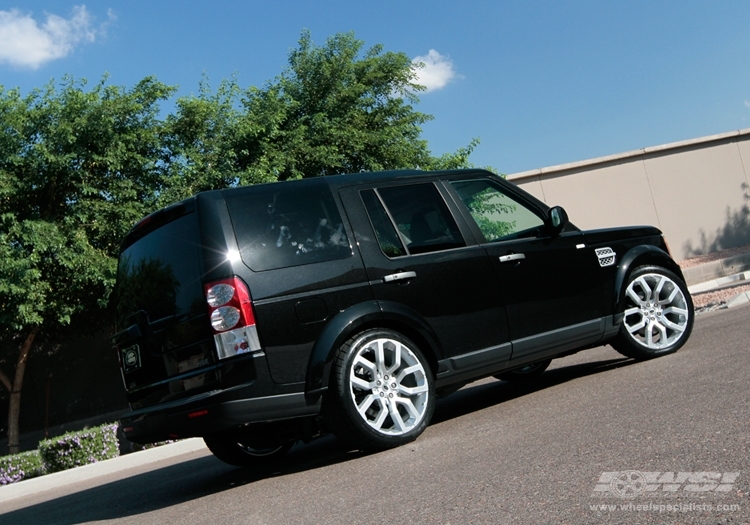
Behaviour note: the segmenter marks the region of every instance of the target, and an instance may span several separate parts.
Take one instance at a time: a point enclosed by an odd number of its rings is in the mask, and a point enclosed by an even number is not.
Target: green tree
[[[0,381],[9,391],[8,441],[11,453],[18,451],[20,402],[26,363],[34,349],[53,348],[67,332],[100,329],[108,318],[103,314],[115,276],[118,243],[131,225],[156,205],[161,188],[162,168],[159,164],[161,145],[161,124],[158,118],[158,101],[168,98],[174,90],[148,77],[129,90],[106,85],[105,79],[89,91],[84,91],[85,83],[67,79],[57,88],[53,83],[22,98],[17,90],[0,90],[0,357]],[[5,372],[12,365],[13,373]]]
[[[163,135],[162,166],[164,171],[163,190],[159,196],[160,204],[165,205],[181,200],[202,191],[238,185],[239,177],[235,147],[238,124],[241,117],[239,100],[240,89],[234,78],[222,81],[214,94],[206,77],[199,83],[199,95],[182,97],[176,101],[176,112],[166,116]]]
[[[355,38],[353,33],[340,33],[329,38],[323,46],[315,46],[306,30],[300,38],[298,48],[290,52],[288,68],[262,88],[251,87],[242,93],[242,103],[245,110],[239,123],[235,148],[241,184],[341,173],[390,169],[411,168],[427,164],[430,158],[427,142],[421,138],[421,125],[433,117],[414,110],[412,104],[418,101],[415,93],[424,89],[416,83],[416,70],[405,53],[384,52],[382,46],[377,45],[362,53],[363,42]]]

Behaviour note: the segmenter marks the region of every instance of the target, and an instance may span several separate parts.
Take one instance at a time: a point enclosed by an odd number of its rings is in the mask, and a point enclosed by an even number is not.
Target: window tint
[[[127,326],[127,317],[141,310],[146,312],[151,322],[171,316],[205,312],[205,302],[200,281],[199,255],[197,233],[198,228],[196,214],[191,213],[157,228],[134,242],[121,253],[119,260],[117,286],[117,323],[120,328]]]
[[[452,181],[451,183],[456,190],[487,241],[505,240],[526,237],[535,237],[539,235],[544,225],[543,220],[530,209],[507,195],[497,186],[490,181],[484,180],[475,180],[471,181]]]
[[[363,190],[361,195],[381,249],[386,256],[391,257],[396,257],[406,255],[406,251],[402,242],[397,233],[380,200],[373,190]]]
[[[460,247],[465,245],[458,228],[446,205],[433,183],[379,188],[377,191],[394,221],[399,235],[410,254],[417,254]]]
[[[303,183],[277,183],[226,192],[225,196],[229,209],[243,260],[252,270],[259,271],[287,267],[350,257],[352,252],[338,209],[327,185],[323,180],[312,179]]]

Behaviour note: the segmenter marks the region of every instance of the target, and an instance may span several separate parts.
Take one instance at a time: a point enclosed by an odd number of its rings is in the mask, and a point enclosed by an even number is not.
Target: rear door
[[[477,245],[468,227],[461,219],[457,222],[454,216],[457,210],[442,186],[431,181],[407,183],[393,183],[341,189],[342,201],[357,234],[357,239],[375,298],[384,310],[399,310],[426,322],[441,344],[444,358],[451,358],[451,367],[459,371],[505,362],[509,358],[508,328],[494,270],[483,248]]]

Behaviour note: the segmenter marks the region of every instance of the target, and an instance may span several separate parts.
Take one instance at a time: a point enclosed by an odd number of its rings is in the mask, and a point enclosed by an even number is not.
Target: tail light
[[[244,353],[261,351],[251,299],[248,288],[242,280],[235,277],[206,284],[204,290],[216,347],[219,359],[223,359]]]

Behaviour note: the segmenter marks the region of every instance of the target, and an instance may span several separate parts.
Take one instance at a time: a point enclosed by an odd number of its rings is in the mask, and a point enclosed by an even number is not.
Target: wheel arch
[[[367,301],[353,306],[341,312],[331,319],[315,342],[308,364],[305,391],[308,396],[318,395],[327,389],[330,380],[331,366],[337,351],[348,339],[365,330],[377,328],[390,329],[399,333],[411,340],[418,346],[428,361],[433,377],[437,374],[439,356],[442,352],[438,339],[429,325],[416,311],[399,303],[384,301]]]
[[[618,267],[614,284],[614,306],[613,310],[615,318],[615,324],[618,325],[622,320],[622,304],[624,289],[628,278],[633,271],[640,266],[651,265],[664,267],[675,274],[684,281],[684,277],[678,264],[671,258],[669,254],[657,246],[649,245],[640,245],[628,250],[621,259],[621,263]]]

